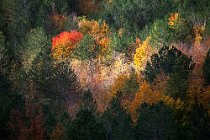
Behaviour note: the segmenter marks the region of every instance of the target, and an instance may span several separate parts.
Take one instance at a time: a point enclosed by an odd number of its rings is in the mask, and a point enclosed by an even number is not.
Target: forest
[[[7,140],[209,140],[210,136],[210,0],[0,0],[0,140]]]

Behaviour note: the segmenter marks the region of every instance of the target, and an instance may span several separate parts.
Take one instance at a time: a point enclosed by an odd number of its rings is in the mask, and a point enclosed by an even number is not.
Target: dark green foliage
[[[133,99],[133,98],[138,90],[139,90],[139,83],[138,83],[136,75],[133,73],[132,73],[129,79],[126,80],[125,84],[120,91],[123,97],[125,97],[127,99]]]
[[[50,136],[53,130],[56,126],[57,122],[56,118],[56,114],[54,114],[51,110],[50,112],[50,108],[48,108],[44,107],[44,117],[45,115],[44,122],[45,122],[44,127],[45,128],[47,137],[51,137]]]
[[[205,61],[203,69],[205,80],[206,84],[209,85],[210,85],[210,50],[209,50],[206,58]]]
[[[83,39],[73,51],[73,57],[75,57],[79,59],[86,60],[90,60],[94,58],[96,58],[96,57],[100,51],[100,47],[97,44],[93,37],[89,35],[85,35]]]
[[[102,117],[102,120],[106,130],[106,135],[107,139],[119,140],[126,140],[131,139],[131,140],[135,138],[134,131],[132,124],[132,121],[130,116],[126,111],[121,105],[121,103],[120,99],[121,93],[117,93],[117,96],[113,98],[113,99],[110,104],[110,105],[104,113]]]
[[[73,120],[71,125],[69,125],[67,132],[67,137],[68,139],[81,140],[96,140],[100,139],[101,140],[105,139],[105,131],[102,124],[99,119],[99,117],[96,112],[95,104],[90,91],[88,90],[89,91],[85,91],[83,94],[82,104],[80,109],[76,116],[77,117]]]
[[[112,1],[111,3],[105,2],[102,12],[102,16],[108,23],[110,25],[115,28],[119,28],[124,27],[130,31],[134,31],[137,29],[141,29],[147,24],[150,22],[154,21],[154,20],[162,17],[166,14],[173,10],[174,6],[173,1],[159,0],[118,0],[116,1]]]
[[[206,25],[205,30],[203,34],[204,38],[208,38],[210,34],[210,18],[206,20]]]
[[[135,49],[136,48],[132,48],[132,43],[134,43],[134,39],[128,34],[127,33],[123,33],[121,37],[116,34],[113,34],[111,37],[111,48],[112,48],[117,51],[123,53],[128,54],[126,55],[130,55],[131,53],[131,49]]]
[[[159,64],[160,62],[158,54],[154,54],[153,56],[152,54],[151,61],[152,62],[147,62],[145,72],[144,70],[145,79],[150,82],[154,82],[153,81],[156,77],[159,73],[160,75],[161,70],[160,72],[160,64]]]
[[[191,59],[188,58],[184,55],[178,50],[173,47],[174,48],[169,49],[169,47],[164,47],[159,50],[158,54],[156,54],[152,55],[151,60],[151,62],[147,62],[147,64],[146,68],[144,72],[145,77],[147,81],[152,82],[156,76],[162,72],[166,73],[164,74],[169,74],[173,72],[176,68],[177,73],[179,70],[184,73],[185,79],[190,70],[192,69],[192,64]]]
[[[0,34],[0,73],[2,73],[6,74],[8,69],[9,61],[8,51],[6,47],[6,43],[5,39],[6,40],[4,35],[1,31]]]
[[[191,71],[193,68],[192,62],[191,59],[187,58],[186,56],[182,55],[178,60],[174,66],[173,72],[170,74],[170,78],[167,84],[167,88],[166,89],[165,94],[169,95],[175,99],[180,98],[183,100],[186,98],[186,93],[188,85],[188,76]]]
[[[72,130],[66,135],[71,135],[67,138],[71,139],[78,140],[96,140],[101,139],[101,140],[105,139],[105,133],[103,129],[103,127],[100,122],[97,121],[97,119],[90,110],[86,109],[83,108],[82,110],[81,108],[77,115],[75,120],[72,123]]]
[[[10,118],[10,111],[13,109],[17,109],[24,110],[24,107],[23,96],[15,94],[11,94],[2,92],[0,90],[0,112],[1,110],[0,119],[0,128],[1,126],[0,133],[1,139],[10,139],[11,132],[10,131],[8,128],[8,122]]]
[[[141,105],[141,107],[139,110],[139,116],[138,121],[136,127],[136,132],[139,140],[140,139],[144,140],[153,139],[159,139],[164,140],[171,139],[169,140],[175,139],[173,140],[177,139],[178,134],[177,133],[178,128],[176,124],[175,117],[174,119],[173,111],[162,103],[161,101],[160,103],[159,103],[155,105],[149,105],[145,103]]]
[[[191,113],[189,115],[190,118],[189,123],[189,129],[192,136],[191,138],[196,140],[199,139],[205,140],[209,139],[210,135],[210,120],[207,110],[204,109],[202,105],[195,103],[197,104],[193,105]],[[190,137],[191,136],[187,137],[190,138]]]
[[[36,7],[35,3],[32,2],[34,1],[26,0],[7,0],[9,1],[4,1],[2,6],[3,14],[4,19],[3,20],[5,25],[4,32],[7,38],[12,44],[12,46],[13,46],[17,47],[18,43],[22,42],[21,41],[24,37],[27,32],[31,29],[33,20],[35,18],[31,18],[32,16],[33,8]]]
[[[192,60],[181,53],[181,52],[174,48],[170,49],[168,47],[164,47],[159,50],[159,54],[154,54],[151,59],[151,62],[148,62],[146,68],[146,70],[144,72],[145,77],[147,81],[152,82],[156,77],[156,76],[162,72],[169,75],[170,77],[169,82],[168,80],[167,87],[165,93],[166,95],[170,95],[172,97],[176,99],[179,98],[184,99],[186,96],[186,92],[188,84],[188,76],[190,72],[193,68]]]
[[[11,86],[11,82],[5,75],[0,72],[0,93],[8,94],[10,92]]]
[[[177,74],[178,73],[175,73],[171,74],[170,78],[167,84],[167,87],[165,93],[166,95],[170,95],[172,97],[176,99],[181,98],[182,100],[186,98],[186,94],[188,82],[187,80],[182,78],[182,76]]]
[[[81,106],[88,109],[89,110],[93,111],[94,113],[96,111],[96,107],[95,100],[93,99],[91,91],[88,89],[87,91],[83,92],[82,97],[82,102]]]
[[[67,135],[68,130],[68,126],[71,125],[71,118],[69,114],[66,106],[65,105],[64,100],[60,99],[56,99],[54,100],[52,99],[46,102],[41,106],[43,106],[44,116],[44,122],[45,122],[44,126],[46,133],[46,137],[49,138],[50,138],[51,135],[57,124],[61,124],[63,126],[65,134],[64,137]]]
[[[193,108],[190,110],[189,109],[185,110],[182,112],[177,112],[176,115],[176,117],[178,113],[178,115],[182,115],[182,118],[177,119],[178,121],[182,123],[182,127],[180,129],[180,137],[181,135],[180,139],[193,140],[200,140],[200,139],[204,140],[208,140],[210,135],[210,119],[208,113],[209,112],[205,109],[204,109],[202,105],[198,103],[194,103],[191,107]]]
[[[122,101],[131,101],[139,89],[139,84],[136,80],[136,76],[132,73],[131,78],[126,81],[124,86],[117,94],[103,113],[97,112],[97,106],[90,90],[83,92],[80,87],[76,76],[70,67],[69,61],[57,62],[52,59],[50,55],[52,45],[50,43],[53,36],[55,36],[64,31],[78,30],[78,19],[77,15],[82,15],[84,12],[80,4],[87,1],[85,0],[0,0],[0,113],[0,139],[14,139],[21,129],[17,121],[19,116],[22,124],[29,127],[32,121],[37,114],[39,109],[43,108],[43,117],[38,118],[41,122],[35,124],[33,127],[45,128],[43,132],[46,139],[53,139],[52,135],[58,135],[55,128],[62,128],[58,131],[64,132],[61,139],[68,140],[112,140],[159,139],[163,140],[168,139],[204,140],[210,138],[210,121],[208,113],[196,100],[188,99],[186,93],[188,82],[188,77],[193,67],[192,61],[175,48],[164,47],[176,42],[193,43],[195,35],[193,31],[193,26],[198,25],[205,25],[205,31],[201,33],[203,41],[209,38],[210,32],[210,0],[113,0],[110,2],[104,0],[98,15],[88,12],[90,15],[87,19],[97,16],[99,22],[105,20],[109,25],[111,33],[107,36],[111,41],[105,60],[107,64],[112,63],[112,56],[121,53],[125,54],[126,60],[133,61],[133,56],[135,49],[135,38],[139,37],[142,41],[151,36],[150,46],[160,49],[158,54],[153,55],[150,62],[147,63],[146,70],[143,72],[146,80],[152,83],[158,74],[164,73],[170,77],[164,94],[176,99],[180,99],[184,103],[183,107],[178,109],[171,106],[173,110],[161,102],[155,105],[142,104],[138,111],[139,115],[138,121],[136,127],[132,122],[129,112],[121,104]],[[102,51],[95,38],[89,35],[85,35],[83,40],[75,47],[72,57],[89,61],[90,67],[96,64],[94,60]],[[205,61],[203,69],[206,87],[210,85],[210,50]],[[171,13],[178,13],[180,21],[173,27],[168,26],[168,19]],[[70,114],[71,107],[80,104],[77,114]],[[13,116],[15,128],[8,129],[8,122]],[[64,16],[62,26],[53,19],[53,15],[60,19]],[[32,118],[27,117],[26,112],[26,107],[31,108],[32,114]],[[26,98],[31,100],[34,106],[27,105],[25,101]],[[20,113],[10,117],[11,110],[16,110]],[[102,0],[91,0],[94,4],[99,5]],[[116,32],[121,28],[124,30],[122,34]],[[29,138],[34,139],[33,133]]]
[[[179,11],[183,13],[184,15],[185,13],[185,16],[189,18],[193,18],[193,16],[198,16],[196,15],[202,16],[204,17],[209,16],[210,8],[210,1],[208,0],[199,0],[201,1],[193,0],[186,0],[184,1],[177,1],[177,3],[179,7]]]
[[[166,14],[166,15],[164,18],[155,20],[153,23],[149,24],[146,25],[143,29],[140,34],[141,39],[144,40],[149,36],[151,36],[151,40],[150,42],[151,46],[159,49],[163,47],[165,45],[169,45],[173,42],[180,42],[178,41],[185,42],[189,42],[193,39],[192,36],[192,26],[190,22],[183,19],[182,15],[179,14],[179,20],[183,20],[178,22],[181,22],[179,23],[173,28],[171,28],[168,24],[168,19],[170,16],[170,14]]]

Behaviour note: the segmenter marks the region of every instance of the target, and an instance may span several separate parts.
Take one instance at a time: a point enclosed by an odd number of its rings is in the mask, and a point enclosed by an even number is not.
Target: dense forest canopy
[[[0,139],[29,140],[43,140],[47,139],[58,140],[158,140],[206,140],[210,138],[210,0],[204,0],[0,0],[0,124]]]

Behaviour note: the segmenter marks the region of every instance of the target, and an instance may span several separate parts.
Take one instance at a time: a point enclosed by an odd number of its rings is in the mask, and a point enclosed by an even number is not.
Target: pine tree
[[[94,100],[93,100],[91,92],[89,90],[83,93],[83,95],[82,104],[80,109],[72,123],[69,127],[67,137],[68,135],[68,139],[83,140],[96,140],[101,139],[101,140],[105,139],[105,131],[99,119],[98,118],[96,111]]]
[[[120,100],[121,93],[118,92],[116,96],[117,97],[114,97],[110,104],[110,105],[104,113],[102,117],[103,123],[104,127],[105,125],[106,133],[106,138],[109,139],[117,140],[122,139],[120,140],[134,139],[135,137],[132,124],[132,120],[130,116],[123,107]]]
[[[209,50],[206,58],[204,64],[203,70],[206,84],[209,85],[210,85],[210,50]]]
[[[164,139],[162,140],[171,139],[177,139],[178,133],[177,133],[178,128],[175,122],[176,122],[173,113],[173,111],[171,110],[161,102],[155,105],[149,105],[145,103],[141,105],[141,108],[139,108],[139,116],[138,121],[136,127],[136,133],[139,139],[147,140],[150,139]]]

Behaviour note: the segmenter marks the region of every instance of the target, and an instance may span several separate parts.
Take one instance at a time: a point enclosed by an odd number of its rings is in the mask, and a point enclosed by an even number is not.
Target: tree
[[[182,55],[176,62],[176,66],[175,64],[173,71],[170,75],[170,79],[169,79],[165,93],[166,95],[170,95],[172,97],[176,99],[178,98],[182,98],[180,99],[183,100],[186,98],[186,93],[188,85],[188,77],[193,68],[192,61],[191,59],[186,57],[187,56]]]
[[[94,38],[90,35],[85,35],[84,38],[73,51],[73,57],[75,57],[82,60],[88,60],[93,61],[93,59],[95,59],[98,55],[100,51],[100,47],[96,42]]]
[[[113,98],[110,104],[110,105],[103,114],[102,118],[103,124],[106,130],[106,138],[108,139],[119,140],[117,139],[125,140],[130,139],[134,139],[135,137],[133,129],[131,117],[123,107],[120,100],[121,93],[118,92],[116,96],[116,97]]]
[[[159,104],[151,105],[146,104],[148,103],[143,103],[139,109],[138,108],[139,116],[138,121],[136,127],[136,133],[139,139],[147,140],[150,139],[177,139],[178,137],[178,127],[176,124],[175,118],[173,114],[173,111],[166,106],[161,102],[157,103]]]
[[[209,85],[210,85],[210,50],[209,50],[206,58],[204,64],[203,71],[205,79],[206,84]]]
[[[52,54],[53,58],[61,61],[66,59],[68,59],[68,57],[69,57],[76,46],[83,38],[83,34],[79,32],[75,31],[70,31],[72,32],[63,32],[58,35],[52,39]]]
[[[108,24],[117,29],[122,28],[129,29],[127,30],[136,32],[136,29],[141,29],[147,24],[154,21],[156,19],[161,18],[166,14],[173,10],[174,8],[174,2],[172,1],[168,2],[170,1],[165,2],[164,0],[147,1],[147,0],[114,0],[110,2],[106,1],[104,2],[101,14],[101,17],[105,17],[105,19],[108,23]]]
[[[164,74],[169,74],[173,72],[175,68],[180,70],[186,74],[188,74],[185,72],[189,72],[190,69],[192,69],[192,65],[193,67],[191,60],[181,53],[182,52],[173,47],[171,48],[165,46],[159,50],[158,54],[156,54],[152,55],[151,62],[147,62],[147,64],[144,73],[145,78],[150,82],[152,82],[156,76],[162,72],[166,73]],[[183,66],[184,70],[181,70]],[[184,75],[185,77],[188,75]],[[178,70],[177,71],[178,73]]]
[[[68,133],[67,135],[68,139],[83,140],[96,140],[101,139],[101,140],[105,139],[105,132],[103,127],[96,113],[96,111],[95,104],[90,91],[88,90],[83,93],[83,98],[81,106],[78,113],[77,112],[76,118],[75,118],[67,131]]]
[[[130,53],[130,50],[132,46],[132,44],[134,41],[133,37],[127,33],[123,32],[122,35],[112,34],[111,37],[111,42],[110,47],[114,49],[116,51],[122,53],[126,53],[124,54],[130,55],[131,51]]]
[[[207,110],[204,109],[201,104],[197,104],[197,103],[192,106],[192,110],[189,115],[189,128],[188,128],[190,131],[190,136],[189,134],[188,138],[191,137],[193,139],[200,139],[207,140],[209,138],[210,134],[210,126],[209,128],[210,122],[210,118],[208,114]]]
[[[209,137],[209,131],[210,131],[209,127],[210,121],[208,113],[206,109],[204,109],[202,105],[198,103],[193,103],[195,104],[191,104],[191,109],[184,108],[186,109],[184,110],[180,112],[180,111],[176,113],[176,118],[178,115],[183,117],[179,118],[179,116],[177,119],[179,123],[181,123],[180,133],[181,135],[180,139],[200,139],[207,140]]]
[[[137,72],[138,74],[138,72],[143,70],[145,67],[146,63],[152,54],[153,53],[152,46],[151,48],[150,43],[151,37],[147,37],[147,39],[141,43],[142,42],[138,42],[138,40],[141,40],[137,38],[136,40],[136,44],[137,46],[136,51],[134,55],[134,66]]]
[[[98,12],[100,7],[100,4],[102,0],[79,0],[77,4],[78,9],[77,10],[78,14],[81,15],[88,15],[93,14]]]
[[[136,123],[138,115],[137,110],[141,105],[143,103],[148,103],[149,105],[156,104],[161,100],[162,94],[158,91],[156,89],[152,89],[152,86],[148,83],[145,81],[140,85],[139,91],[137,91],[133,100],[131,103],[130,108],[130,113],[134,123]]]
[[[6,43],[4,34],[1,32],[0,33],[0,70],[1,68],[0,73],[2,74],[6,74],[6,72],[8,69],[8,63],[9,61],[8,58],[9,60],[8,55],[8,51],[6,47],[6,44],[4,43]]]
[[[22,66],[21,70],[19,74],[19,82],[24,84],[25,85],[25,91],[22,92],[31,91],[29,92],[33,97],[35,93],[36,84],[35,86],[32,79],[33,73],[32,75],[33,71],[43,68],[42,67],[41,63],[46,63],[47,61],[46,57],[50,54],[50,44],[48,36],[47,36],[42,28],[35,28],[37,29],[32,29],[27,35],[18,52],[21,59]],[[23,90],[23,88],[18,87],[18,90]]]
[[[11,110],[17,107],[17,104],[19,108],[23,107],[24,106],[23,101],[23,97],[22,95],[12,94],[9,90],[4,87],[3,86],[3,91],[4,92],[0,91],[0,106],[1,104],[0,109],[1,112],[0,117],[0,128],[1,126],[0,134],[2,139],[11,139],[11,134],[12,134],[10,130],[8,128],[8,123],[10,119],[10,114]],[[2,88],[1,86],[0,88]]]
[[[16,139],[26,140],[30,138],[29,137],[34,139],[35,140],[43,140],[44,138],[44,131],[43,127],[44,123],[43,118],[43,113],[42,108],[41,106],[37,104],[33,104],[30,100],[26,99],[25,103],[25,107],[23,111],[16,109],[18,110],[13,109],[10,113],[10,119],[8,123],[9,129],[14,133],[12,133],[12,137]]]
[[[43,28],[37,27],[39,28],[33,29],[32,29],[27,35],[24,41],[21,46],[21,49],[17,51],[19,52],[21,57],[22,57],[22,61],[23,69],[27,72],[31,70],[32,64],[34,60],[38,58],[40,54],[49,54],[50,46],[49,38],[44,31]]]

